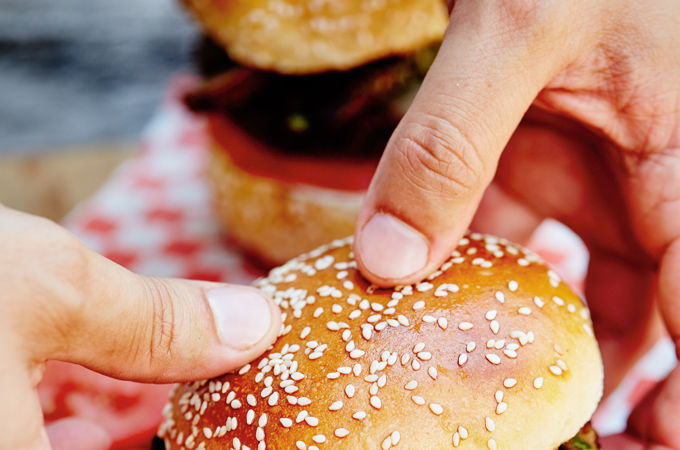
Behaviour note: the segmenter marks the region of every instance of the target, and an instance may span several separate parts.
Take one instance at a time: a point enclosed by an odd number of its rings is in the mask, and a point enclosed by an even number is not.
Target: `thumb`
[[[242,366],[264,352],[279,334],[281,320],[278,307],[261,292],[251,287],[148,277],[137,275],[94,253],[90,253],[83,300],[65,332],[67,343],[59,353],[50,358],[74,362],[114,377],[147,382],[167,382],[211,377]]]
[[[456,1],[447,33],[437,56],[412,105],[391,137],[370,187],[357,223],[355,250],[361,271],[373,282],[381,285],[411,283],[417,281],[441,263],[449,254],[468,226],[485,189],[493,177],[500,154],[524,114],[538,93],[554,75],[565,58],[566,44],[553,48],[566,33],[564,23],[572,20],[571,7],[562,2],[520,1],[483,2],[473,1]]]

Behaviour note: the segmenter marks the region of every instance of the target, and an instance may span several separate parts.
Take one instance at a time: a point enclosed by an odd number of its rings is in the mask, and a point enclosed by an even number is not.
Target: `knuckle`
[[[148,329],[143,333],[144,337],[137,340],[139,348],[137,352],[146,354],[150,366],[157,366],[160,361],[172,361],[176,338],[175,320],[176,318],[172,290],[168,284],[157,278],[147,277],[144,282],[146,287],[146,301],[151,313],[151,320],[147,325]]]
[[[398,135],[395,144],[398,152],[401,172],[407,181],[428,192],[448,197],[452,195],[460,195],[473,190],[481,184],[484,171],[483,163],[478,150],[459,128],[454,125],[448,120],[431,115],[427,115],[427,119],[412,123]]]

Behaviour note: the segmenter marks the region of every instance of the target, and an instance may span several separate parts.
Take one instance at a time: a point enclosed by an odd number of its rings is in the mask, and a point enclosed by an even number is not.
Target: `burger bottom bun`
[[[290,183],[251,174],[234,165],[225,149],[216,144],[212,148],[209,169],[209,177],[213,188],[218,216],[227,234],[232,238],[247,252],[266,265],[277,265],[334,239],[352,234],[364,192],[341,191],[300,183]]]

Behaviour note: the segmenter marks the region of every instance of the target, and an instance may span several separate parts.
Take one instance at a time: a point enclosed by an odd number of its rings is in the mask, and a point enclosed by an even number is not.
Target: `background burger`
[[[264,262],[280,263],[331,240],[352,233],[361,198],[384,147],[436,53],[436,47],[447,25],[447,12],[443,0],[231,0],[183,0],[206,32],[197,52],[198,67],[206,82],[185,97],[190,108],[208,116],[207,130],[212,140],[212,161],[210,167],[220,215],[231,237]]]
[[[603,368],[585,304],[531,252],[495,237],[472,234],[463,239],[448,261],[421,283],[386,290],[367,284],[355,268],[349,240],[337,241],[272,270],[269,276],[256,284],[283,309],[283,325],[278,340],[268,352],[236,372],[215,379],[179,385],[171,396],[156,444],[161,448],[244,449],[479,449],[585,450],[598,448],[596,436],[588,424],[602,393]]]

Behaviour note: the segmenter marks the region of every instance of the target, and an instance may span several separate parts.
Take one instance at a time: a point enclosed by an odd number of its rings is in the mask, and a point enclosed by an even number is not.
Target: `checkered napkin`
[[[67,217],[64,224],[90,248],[134,271],[148,275],[189,278],[246,284],[262,274],[245,260],[224,238],[218,228],[205,175],[207,155],[201,120],[184,109],[178,99],[193,82],[189,77],[178,77],[170,84],[167,95],[143,135],[138,153],[117,169],[99,191]],[[47,422],[72,415],[90,418],[105,427],[114,437],[116,448],[146,447],[159,421],[161,409],[167,397],[168,385],[152,386],[110,379],[71,364],[51,362],[39,390]],[[617,391],[602,404],[593,421],[599,431],[606,434],[622,430],[631,407],[662,378],[669,372],[675,363],[673,346],[664,339],[635,367]],[[529,246],[555,268],[568,283],[578,288],[582,286],[588,255],[578,238],[558,223],[547,221],[538,230]]]

